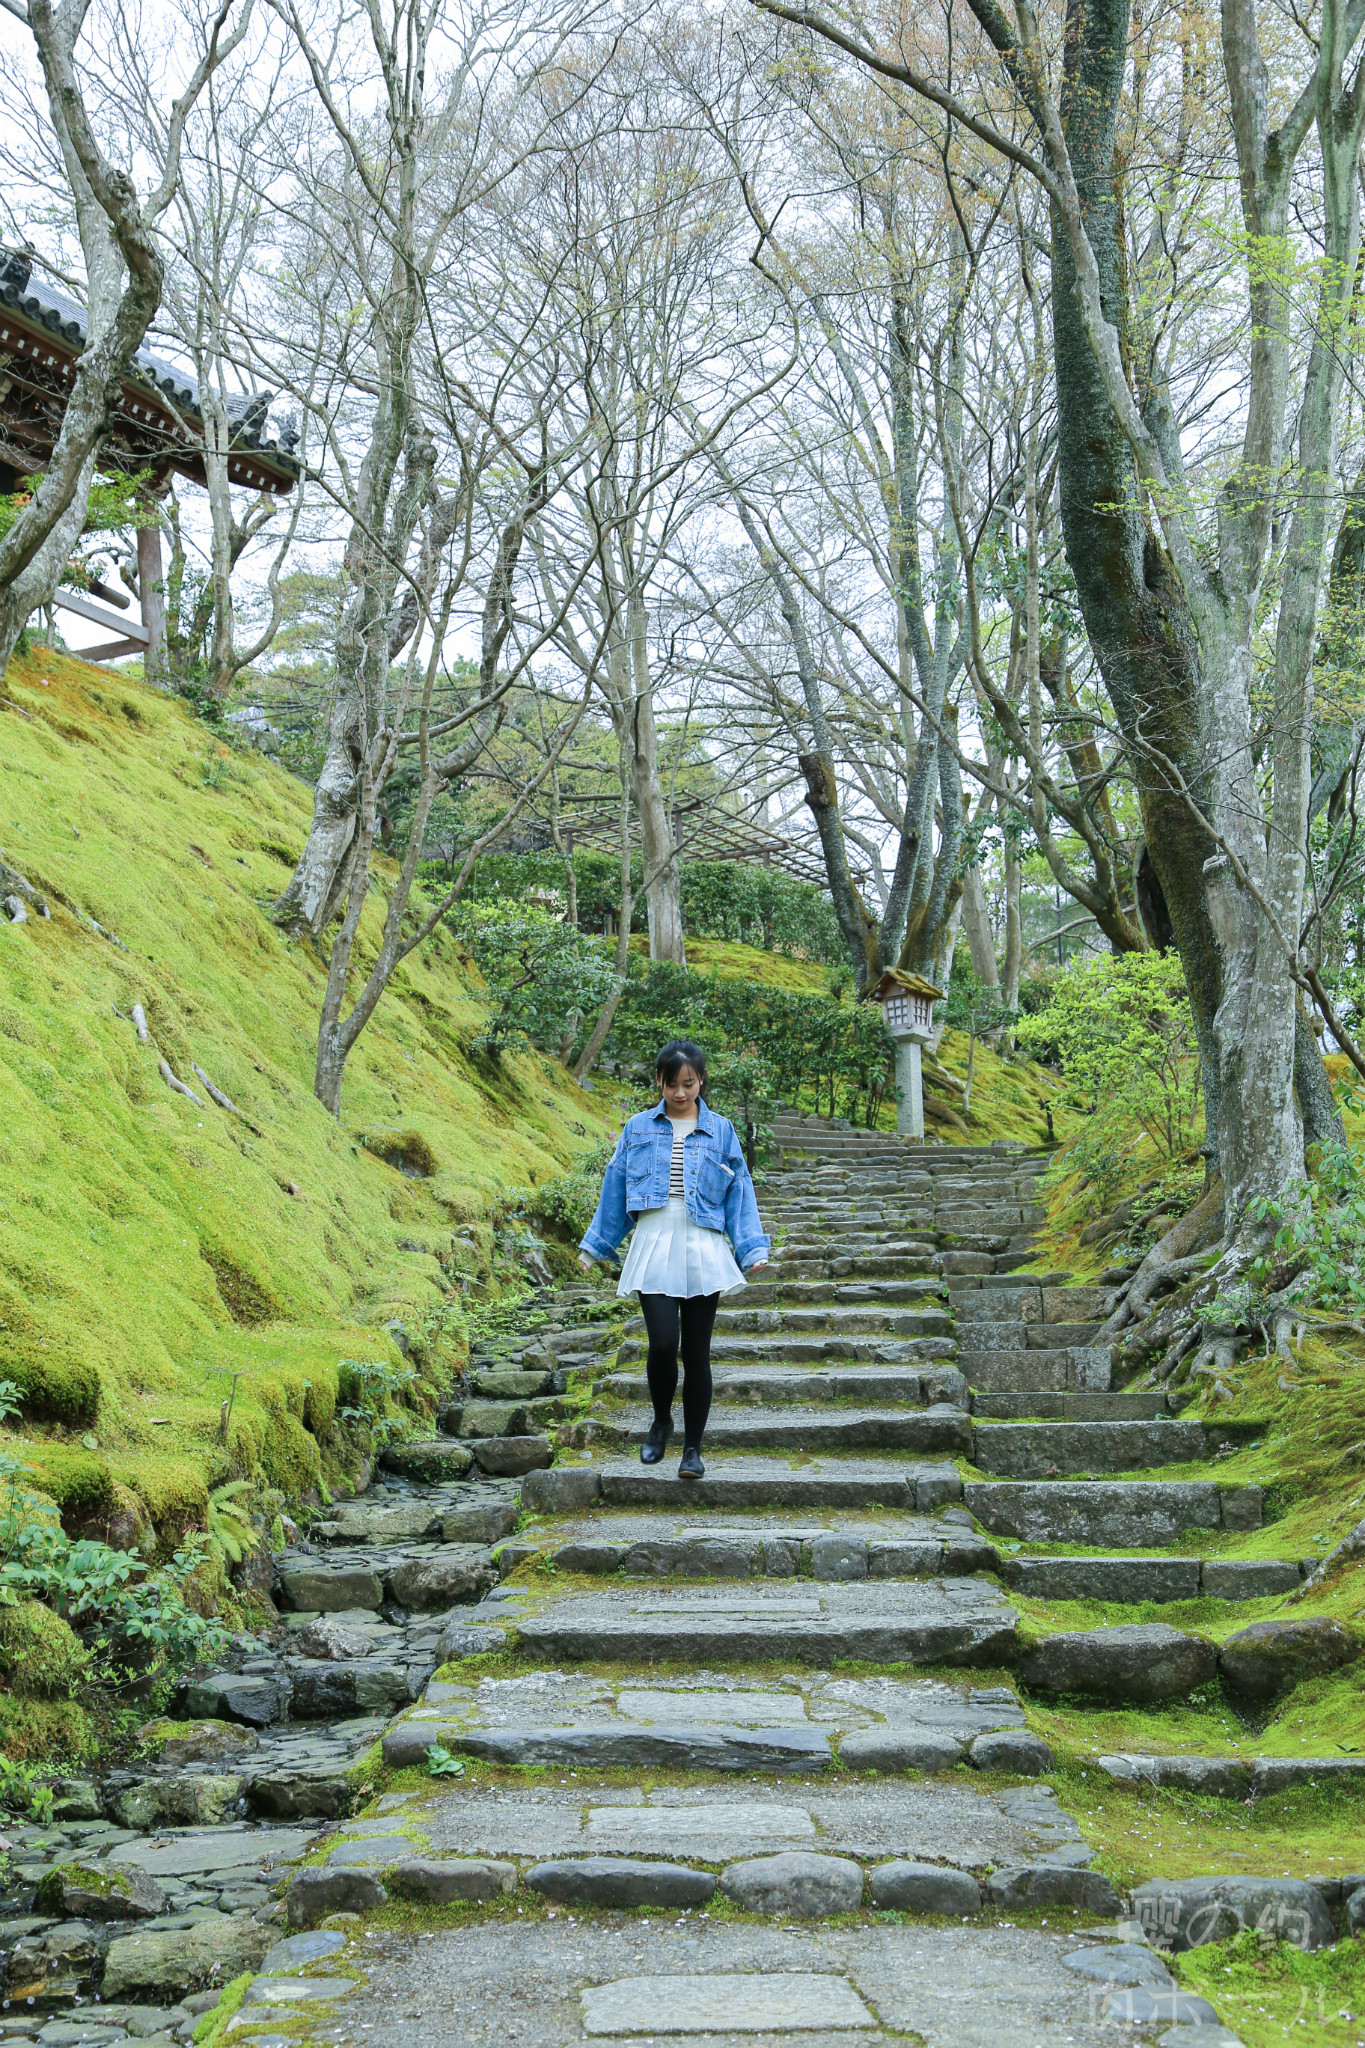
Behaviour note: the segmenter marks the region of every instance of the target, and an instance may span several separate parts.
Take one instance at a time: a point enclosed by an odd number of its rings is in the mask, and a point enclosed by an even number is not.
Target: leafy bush
[[[1199,1061],[1191,1011],[1179,956],[1148,953],[1077,962],[1052,983],[1052,998],[1045,1011],[1021,1017],[1016,1031],[1019,1044],[1036,1056],[1060,1064],[1071,1100],[1097,1120],[1089,1140],[1096,1167],[1121,1126],[1138,1126],[1167,1160],[1189,1152],[1196,1143],[1200,1096]]]
[[[648,963],[634,971],[607,1043],[609,1051],[651,1079],[656,1052],[667,1039],[688,1034],[702,1041],[713,1064],[709,1097],[728,1114],[730,1102],[740,1111],[734,1121],[750,1121],[750,1110],[779,1100],[873,1122],[890,1080],[894,1053],[876,1004],[785,990],[732,978],[700,974],[665,963]]]
[[[565,1054],[586,1037],[617,979],[612,961],[601,945],[548,912],[533,905],[486,902],[461,905],[450,921],[461,940],[470,947],[496,1003],[488,1027],[475,1044],[496,1054],[524,1039],[542,1050]]]
[[[741,943],[846,968],[848,952],[828,898],[820,888],[776,870],[744,862],[700,862],[682,860],[681,887],[684,928],[688,936]],[[538,853],[484,855],[477,864],[465,900],[523,904],[531,891],[551,897],[556,913],[568,907],[567,863],[549,849]],[[600,933],[620,909],[620,860],[614,853],[576,852],[573,859],[580,929]],[[632,859],[632,884],[636,896],[631,929],[647,929],[647,909],[639,854]]]
[[[335,1417],[354,1431],[366,1433],[372,1446],[380,1446],[405,1435],[412,1425],[413,1415],[401,1401],[418,1377],[415,1366],[395,1365],[383,1360],[364,1362],[343,1359],[338,1366],[340,1400]]]
[[[1357,1311],[1365,1304],[1365,1147],[1350,1148],[1334,1141],[1322,1145],[1316,1174],[1294,1184],[1280,1198],[1261,1198],[1250,1206],[1251,1220],[1276,1225],[1272,1245],[1249,1270],[1257,1285],[1276,1285],[1276,1302]],[[1293,1276],[1282,1286],[1276,1284],[1287,1268]]]
[[[70,1665],[70,1646],[63,1632],[37,1620],[29,1611],[37,1603],[78,1640],[84,1661],[70,1671],[71,1680],[117,1690],[132,1681],[188,1668],[220,1653],[228,1634],[218,1621],[201,1616],[187,1603],[186,1588],[203,1562],[204,1537],[192,1536],[168,1562],[153,1571],[138,1554],[112,1549],[106,1542],[68,1539],[49,1503],[25,1484],[30,1470],[8,1456],[0,1458],[0,1483],[5,1489],[0,1515],[0,1611],[11,1639],[32,1638],[43,1686],[54,1682],[54,1674]]]
[[[520,1204],[526,1213],[544,1224],[557,1235],[577,1244],[586,1232],[596,1209],[603,1175],[615,1148],[614,1141],[606,1140],[579,1154],[568,1171],[530,1190]]]

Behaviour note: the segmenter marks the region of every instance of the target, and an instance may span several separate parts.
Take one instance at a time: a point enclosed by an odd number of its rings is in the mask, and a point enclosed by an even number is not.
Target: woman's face
[[[657,1076],[668,1112],[676,1116],[686,1116],[694,1109],[701,1091],[702,1082],[690,1066],[685,1065],[680,1068],[672,1081],[664,1081],[662,1075]]]

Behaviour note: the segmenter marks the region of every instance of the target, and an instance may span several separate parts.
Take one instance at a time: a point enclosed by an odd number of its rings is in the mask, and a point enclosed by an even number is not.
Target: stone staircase
[[[180,1709],[252,1736],[248,1755],[213,1750],[105,1785],[80,1847],[165,1887],[148,1932],[109,1939],[81,1978],[50,1922],[23,1921],[27,1980],[157,1992],[133,1946],[186,1928],[256,1975],[233,2038],[446,2048],[691,2038],[719,2047],[919,2041],[941,2048],[1097,2048],[1117,2037],[1195,2048],[1237,2043],[1207,2003],[1179,1990],[1160,1953],[1198,1927],[1261,1923],[1273,1908],[1313,1946],[1365,1921],[1365,1877],[1184,1880],[1119,1897],[1045,1777],[1054,1763],[1016,1688],[1159,1706],[1217,1677],[1220,1652],[1206,1639],[1154,1624],[1023,1637],[1011,1594],[1064,1603],[1248,1599],[1299,1584],[1300,1561],[1229,1556],[1262,1521],[1261,1490],[1208,1476],[1240,1434],[1111,1387],[1096,1291],[1029,1267],[1044,1158],[1013,1148],[918,1147],[828,1121],[787,1117],[759,1202],[776,1242],[769,1274],[721,1307],[713,1350],[716,1394],[699,1483],[637,1459],[648,1411],[639,1320],[607,1291],[563,1289],[528,1304],[522,1327],[482,1344],[434,1442],[392,1446],[370,1489],[317,1522],[277,1566],[284,1625],[187,1690]],[[1097,1756],[1111,1778],[1253,1794],[1319,1773],[1365,1774],[1365,1759]],[[358,1755],[374,1742],[390,1772],[444,1770],[386,1793],[356,1820]],[[185,1790],[228,1770],[234,1800],[206,1827]],[[265,1905],[272,1870],[312,1852],[288,1883],[289,1935]],[[397,1899],[422,1916],[358,1929],[352,1917]],[[34,1885],[62,1852],[56,1837],[28,1844]],[[181,2039],[193,1999],[167,2015]],[[40,1986],[34,2018],[62,2009]]]

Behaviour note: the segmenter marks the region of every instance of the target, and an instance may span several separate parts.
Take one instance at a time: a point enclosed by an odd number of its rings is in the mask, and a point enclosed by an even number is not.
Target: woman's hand
[[[747,1270],[750,1275],[758,1275],[764,1273],[767,1269],[767,1260],[762,1260],[751,1265]]]
[[[582,1270],[586,1273],[591,1274],[597,1262],[592,1258],[584,1253],[580,1252],[578,1261]]]

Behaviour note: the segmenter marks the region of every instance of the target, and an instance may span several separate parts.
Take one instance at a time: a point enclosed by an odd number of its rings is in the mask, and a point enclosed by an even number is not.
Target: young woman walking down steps
[[[654,1418],[640,1453],[643,1464],[661,1463],[672,1431],[672,1404],[682,1357],[684,1446],[678,1476],[702,1478],[701,1442],[712,1399],[710,1341],[720,1296],[746,1284],[743,1270],[755,1275],[766,1267],[770,1244],[761,1227],[753,1185],[733,1125],[710,1109],[704,1099],[708,1068],[703,1049],[689,1040],[676,1040],[663,1047],[655,1064],[661,1103],[629,1119],[605,1174],[597,1211],[581,1246],[583,1268],[612,1255],[630,1227],[635,1230],[618,1283],[618,1296],[637,1292],[648,1338],[647,1376]]]

